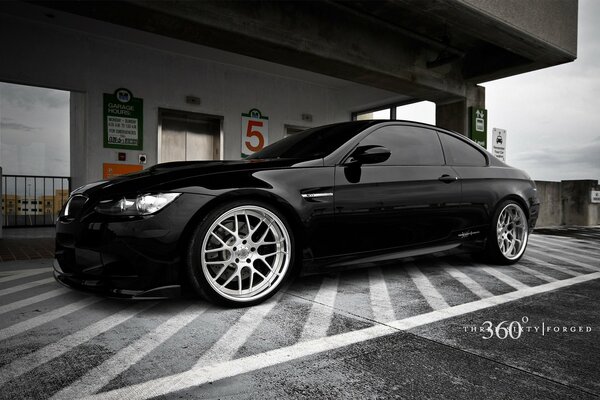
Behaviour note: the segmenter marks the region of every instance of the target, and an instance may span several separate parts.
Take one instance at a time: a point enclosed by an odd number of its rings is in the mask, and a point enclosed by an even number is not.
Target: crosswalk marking
[[[395,319],[394,311],[384,277],[381,268],[377,267],[369,268],[370,301],[375,321],[384,322],[391,321]]]
[[[542,273],[538,271],[523,265],[517,264],[511,266],[514,268],[520,270],[526,273],[534,276],[546,282],[553,282],[557,280],[557,279],[551,276]]]
[[[568,264],[576,265],[587,269],[596,271],[600,271],[600,266],[590,264],[579,261],[573,259],[560,256],[552,253],[552,254],[535,249],[531,249],[529,250],[537,254],[541,254],[564,262]],[[568,254],[575,256],[578,254],[565,251],[562,252]]]
[[[34,352],[20,358],[0,368],[0,386],[32,370],[37,367],[58,357],[76,347],[128,320],[143,311],[148,309],[156,304],[156,302],[140,302],[126,309],[120,311],[61,339]]]
[[[521,282],[503,273],[497,269],[493,267],[485,266],[478,266],[474,268],[479,268],[489,274],[495,277],[501,281],[514,288],[515,289],[520,290],[525,289],[530,286],[524,284]]]
[[[0,283],[6,282],[27,277],[51,272],[51,268],[36,268],[34,269],[23,270],[11,271],[2,271],[2,278],[0,278]]]
[[[571,248],[576,245],[577,251],[597,256],[600,256],[600,248],[592,249],[588,248],[591,244],[587,242],[578,241],[574,239],[561,237],[561,238],[549,236],[534,235],[530,237],[530,243],[534,243],[538,246],[546,245],[562,247]]]
[[[0,290],[0,296],[3,296],[38,286],[43,285],[50,283],[55,282],[55,278],[46,278],[38,280],[29,282],[16,286]]]
[[[187,371],[108,391],[85,397],[88,400],[141,400],[163,396],[179,391],[250,372],[347,346],[395,333],[399,330],[406,330],[491,307],[576,284],[600,278],[600,273],[589,274],[527,288],[492,297],[439,310],[395,321],[385,325],[378,324],[371,327],[304,342],[299,342],[293,345],[238,359],[210,366],[198,366]]]
[[[239,319],[215,344],[202,355],[196,363],[196,366],[203,366],[225,361],[232,359],[250,336],[261,323],[268,313],[275,307],[282,295],[281,291],[270,299],[259,305],[248,308],[244,314]]]
[[[440,262],[440,264],[447,273],[457,280],[473,293],[480,298],[492,297],[494,295],[478,283],[467,275],[458,269],[444,262]]]
[[[181,312],[178,313],[141,338],[119,351],[113,356],[98,366],[91,370],[72,384],[54,395],[51,399],[55,400],[79,398],[93,394],[99,390],[107,384],[114,378],[129,368],[194,320],[208,308],[204,305],[191,305]]]
[[[437,310],[449,307],[448,303],[444,299],[442,295],[437,290],[429,280],[420,270],[420,269],[413,264],[410,264],[405,267],[415,285],[431,307],[432,309]]]
[[[576,256],[593,261],[600,262],[600,253],[590,250],[584,249],[586,248],[577,247],[577,251]],[[564,244],[564,242],[555,242],[553,241],[550,245],[564,249],[573,250],[573,245]],[[548,251],[547,246],[535,243],[529,243],[538,248]],[[585,254],[592,254],[588,255]]]
[[[575,276],[581,275],[581,273],[577,271],[570,269],[567,267],[560,266],[556,266],[540,259],[532,256],[530,254],[526,254],[525,257],[526,259],[546,268],[550,268],[568,275]]]
[[[72,290],[67,289],[62,287],[57,289],[53,290],[25,299],[0,306],[0,314],[2,314],[16,310],[42,301],[68,293],[72,293]]]
[[[41,315],[34,317],[0,330],[0,340],[3,340],[57,319],[103,300],[101,297],[88,297],[79,301],[59,308]]]
[[[314,339],[326,336],[334,313],[334,309],[338,286],[339,281],[339,277],[336,275],[332,277],[325,276],[323,280],[318,292],[314,299],[308,318],[304,326],[300,339],[302,341]]]

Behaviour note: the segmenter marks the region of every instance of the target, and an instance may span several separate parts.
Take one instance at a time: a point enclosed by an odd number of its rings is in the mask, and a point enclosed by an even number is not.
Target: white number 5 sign
[[[262,115],[258,109],[252,109],[247,114],[242,112],[241,151],[241,157],[244,158],[254,153],[263,149],[268,143],[268,117]]]

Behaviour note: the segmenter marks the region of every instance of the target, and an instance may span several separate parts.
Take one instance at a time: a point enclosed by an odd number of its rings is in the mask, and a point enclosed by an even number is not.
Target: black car
[[[503,264],[516,263],[524,253],[529,233],[536,223],[539,206],[535,184],[526,173],[506,165],[465,137],[433,126],[403,121],[355,121],[314,128],[283,139],[244,160],[228,161],[175,162],[156,165],[141,172],[83,186],[72,193],[57,223],[55,275],[57,280],[72,287],[101,291],[117,296],[142,297],[162,297],[175,288],[188,287],[212,301],[228,305],[251,305],[263,301],[273,294],[300,268],[305,273],[358,265],[370,265],[403,257],[442,251],[464,246],[486,254],[490,261]]]

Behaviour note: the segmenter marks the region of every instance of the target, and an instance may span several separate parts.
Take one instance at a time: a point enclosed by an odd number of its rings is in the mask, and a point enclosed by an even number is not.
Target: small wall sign
[[[497,128],[493,128],[492,133],[492,141],[493,155],[498,159],[506,163],[506,141],[507,139],[506,134],[506,130]]]
[[[134,98],[132,93],[128,90],[124,88],[119,88],[112,94],[105,93],[103,97],[104,138],[104,148],[114,148],[140,150],[143,149],[143,99],[139,98]]]
[[[600,203],[600,191],[592,190],[591,193],[591,202],[594,203]]]
[[[143,166],[138,164],[127,164],[107,163],[103,163],[103,179],[108,179],[112,177],[134,172],[141,171],[143,168]]]
[[[469,107],[470,115],[470,124],[469,131],[471,139],[484,148],[487,149],[487,110],[482,108]]]
[[[268,117],[263,115],[259,110],[254,108],[247,113],[242,113],[241,150],[241,157],[244,158],[254,153],[263,149],[268,143]]]

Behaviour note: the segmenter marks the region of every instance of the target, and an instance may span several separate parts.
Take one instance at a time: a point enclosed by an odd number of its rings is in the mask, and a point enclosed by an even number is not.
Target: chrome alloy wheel
[[[244,205],[230,210],[219,216],[207,231],[202,245],[201,256],[202,271],[207,281],[216,292],[227,299],[239,302],[250,302],[261,298],[277,288],[285,276],[290,266],[291,254],[291,245],[290,236],[284,223],[272,212],[260,206]]]
[[[498,218],[496,231],[497,240],[500,251],[505,258],[509,260],[514,260],[520,257],[524,251],[526,247],[528,236],[528,225],[526,217],[522,209],[516,204],[512,203],[505,206],[500,213]]]

